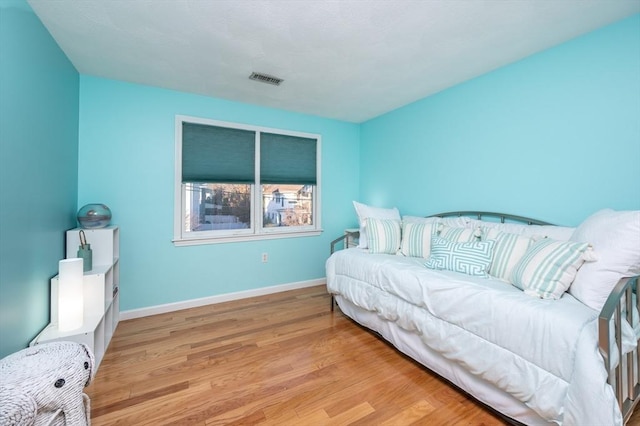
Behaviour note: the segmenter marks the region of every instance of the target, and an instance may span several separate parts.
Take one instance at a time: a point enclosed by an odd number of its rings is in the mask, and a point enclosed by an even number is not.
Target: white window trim
[[[172,241],[175,246],[187,246],[209,244],[301,237],[317,236],[322,233],[320,208],[321,192],[321,135],[245,124],[222,121],[182,115],[175,115],[175,122],[174,209],[174,236]],[[185,122],[253,131],[257,133],[255,172],[256,179],[251,192],[251,229],[244,230],[199,232],[194,235],[184,236],[182,228],[185,219],[183,207],[184,203],[182,187],[182,122]],[[314,225],[305,227],[264,228],[262,224],[263,198],[259,189],[261,185],[260,180],[259,160],[260,156],[260,132],[273,133],[297,137],[316,139],[316,183],[313,193],[313,211]]]

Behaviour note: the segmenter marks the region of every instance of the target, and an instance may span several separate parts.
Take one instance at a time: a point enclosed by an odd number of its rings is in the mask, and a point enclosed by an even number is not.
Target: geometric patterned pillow
[[[431,250],[431,238],[435,235],[437,228],[436,222],[428,223],[403,222],[402,227],[402,234],[401,251],[403,255],[410,257],[428,258]]]
[[[388,254],[396,254],[400,248],[401,238],[401,234],[400,221],[391,219],[366,218],[366,226],[368,237],[368,249],[369,253]]]
[[[481,235],[478,230],[470,228],[452,227],[440,224],[439,227],[440,231],[438,235],[442,238],[455,242],[474,242],[479,240],[479,236]]]
[[[492,257],[494,244],[493,240],[470,242],[454,242],[440,237],[434,236],[431,243],[431,254],[425,265],[429,269],[448,270],[463,273],[470,275],[477,276],[488,277],[488,272]]]
[[[494,252],[492,262],[489,271],[490,275],[499,279],[509,282],[514,267],[525,254],[533,242],[532,238],[521,235],[499,231],[495,229],[483,227],[483,240],[488,239],[495,240]]]
[[[568,290],[576,275],[578,269],[589,256],[586,252],[589,247],[589,243],[580,243],[564,241],[559,241],[546,238],[534,242],[529,248],[526,253],[513,269],[510,281],[529,295],[545,299],[559,299],[564,292]]]

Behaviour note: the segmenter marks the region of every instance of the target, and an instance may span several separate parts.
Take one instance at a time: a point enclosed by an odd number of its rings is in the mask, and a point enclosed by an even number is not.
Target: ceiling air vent
[[[261,73],[252,72],[252,73],[249,77],[249,79],[265,83],[274,85],[279,86],[284,80],[276,77]]]

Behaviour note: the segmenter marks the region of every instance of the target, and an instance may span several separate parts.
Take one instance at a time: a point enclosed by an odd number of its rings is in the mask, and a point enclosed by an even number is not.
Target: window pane
[[[251,131],[199,124],[183,122],[182,161],[182,182],[198,182],[253,183],[255,179],[254,173],[255,169],[255,132]]]
[[[317,181],[316,171],[317,165],[317,140],[313,139],[286,135],[267,133],[262,132],[260,136],[261,141],[260,148],[260,182],[267,184],[300,184],[315,185]]]
[[[185,207],[185,221],[183,231],[190,232],[221,230],[246,229],[251,228],[251,184],[236,184],[202,183],[190,182],[183,184]]]
[[[280,227],[309,226],[313,225],[313,185],[275,184],[266,184],[262,186],[263,208],[263,227],[267,228]]]

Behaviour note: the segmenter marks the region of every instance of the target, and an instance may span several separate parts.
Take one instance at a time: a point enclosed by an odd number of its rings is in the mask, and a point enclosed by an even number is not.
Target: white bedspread
[[[549,421],[567,425],[617,425],[623,422],[612,390],[606,383],[606,371],[597,348],[597,313],[567,294],[557,301],[536,299],[501,281],[468,276],[452,272],[428,270],[424,265],[424,259],[387,255],[373,255],[359,249],[337,251],[327,262],[327,287],[330,292],[339,294],[356,305],[419,335],[423,343],[446,358],[463,366],[466,370],[510,394]]]

